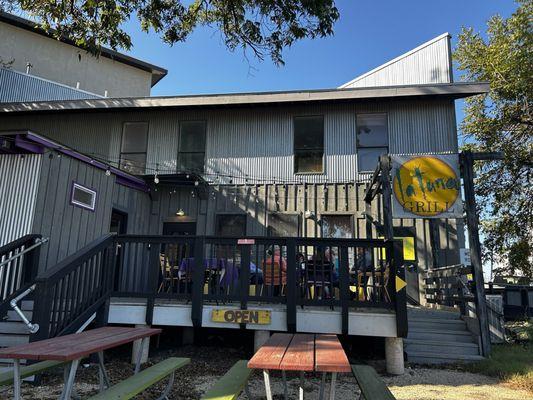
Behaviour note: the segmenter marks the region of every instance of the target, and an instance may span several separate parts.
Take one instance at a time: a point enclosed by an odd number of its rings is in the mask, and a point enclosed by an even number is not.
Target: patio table
[[[19,400],[21,396],[20,360],[25,359],[42,361],[47,360],[55,360],[68,362],[65,366],[64,375],[65,383],[60,398],[62,400],[70,399],[77,369],[81,360],[94,353],[98,354],[98,359],[100,391],[109,386],[109,379],[104,364],[103,351],[141,339],[143,342],[139,348],[136,361],[135,373],[139,373],[144,343],[150,336],[161,333],[162,329],[144,328],[116,327],[109,326],[78,333],[6,348],[0,350],[0,357],[4,358],[13,359],[14,367],[14,399]]]
[[[320,400],[324,399],[324,391],[327,373],[331,374],[330,393],[329,399],[333,400],[335,395],[335,385],[337,373],[350,372],[351,368],[347,357],[336,335],[330,334],[292,334],[276,333],[258,350],[248,363],[248,368],[263,370],[263,374],[267,400],[272,400],[269,370],[281,370],[284,386],[284,397],[288,400],[288,394],[286,380],[286,371],[298,371],[300,374],[299,399],[303,399],[303,392],[305,373],[314,371],[322,373],[319,395]]]

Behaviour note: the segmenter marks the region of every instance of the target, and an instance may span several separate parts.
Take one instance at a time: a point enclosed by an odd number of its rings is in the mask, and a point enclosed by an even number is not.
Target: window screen
[[[216,222],[216,235],[219,236],[237,237],[241,237],[245,236],[246,230],[246,214],[221,214],[217,215]]]
[[[295,173],[323,173],[324,139],[324,121],[323,116],[307,116],[303,117],[294,117],[294,169]]]
[[[349,215],[324,215],[321,217],[322,225],[322,231],[323,237],[328,238],[353,238],[352,217]]]
[[[123,126],[123,130],[121,146],[120,161],[120,168],[133,174],[145,174],[146,166],[146,160],[148,136],[148,122],[125,122]]]
[[[378,162],[379,156],[388,153],[388,129],[387,114],[383,113],[377,113],[373,114],[357,114],[357,148],[358,172],[371,172],[375,170]]]
[[[268,215],[268,235],[276,237],[299,237],[299,214],[292,214],[272,213]]]
[[[96,203],[96,191],[92,190],[74,182],[73,181],[72,191],[71,204],[87,209],[94,211]]]
[[[205,121],[182,121],[180,124],[180,139],[178,159],[178,170],[181,171],[196,172],[200,173],[204,172],[205,153],[206,141],[206,125]]]

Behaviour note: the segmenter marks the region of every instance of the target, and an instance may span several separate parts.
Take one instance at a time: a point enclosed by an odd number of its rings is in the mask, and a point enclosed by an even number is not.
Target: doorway
[[[112,233],[121,234],[127,234],[127,226],[128,214],[124,212],[114,209],[112,209],[111,219],[109,231]]]

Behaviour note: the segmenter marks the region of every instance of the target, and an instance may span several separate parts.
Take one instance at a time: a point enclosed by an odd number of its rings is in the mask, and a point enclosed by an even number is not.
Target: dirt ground
[[[398,400],[415,400],[520,400],[533,399],[533,394],[509,388],[486,376],[445,369],[414,368],[407,368],[405,375],[395,377],[382,375],[384,380]],[[200,399],[203,393],[236,361],[248,357],[243,349],[215,346],[183,346],[169,350],[160,350],[151,355],[150,364],[170,356],[191,357],[191,364],[179,370],[170,398],[192,400]],[[59,369],[43,375],[40,386],[24,382],[22,391],[24,399],[53,399],[59,397],[62,386],[63,371]],[[124,348],[110,353],[107,357],[106,366],[112,382],[118,382],[132,373],[128,349]],[[83,364],[78,371],[75,389],[78,395],[85,398],[98,392],[98,373],[95,365]],[[359,399],[359,389],[352,375],[345,374],[338,377],[336,388],[336,400]],[[266,397],[261,373],[255,372],[250,380],[250,390],[253,398],[258,400]],[[319,375],[309,375],[306,380],[305,391],[305,399],[317,400],[320,381]],[[283,387],[280,375],[272,374],[272,388],[275,399],[283,399]],[[288,374],[289,398],[297,398],[299,380],[296,374]],[[156,399],[167,382],[155,386],[137,397],[137,399]],[[12,388],[0,393],[0,398],[8,398],[12,396]],[[381,372],[384,364],[374,360],[373,366]],[[238,399],[247,399],[243,393]]]

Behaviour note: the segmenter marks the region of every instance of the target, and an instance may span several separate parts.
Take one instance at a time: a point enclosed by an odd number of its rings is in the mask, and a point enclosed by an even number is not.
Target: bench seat
[[[371,366],[365,365],[352,365],[351,367],[354,376],[361,390],[361,399],[372,400],[395,400],[395,398],[375,370]]]
[[[66,363],[62,361],[42,361],[36,363],[20,367],[20,371],[21,379],[25,378],[41,373],[45,371],[64,364]],[[14,383],[14,370],[10,368],[10,370],[0,373],[0,386],[11,385]]]
[[[245,387],[249,377],[253,371],[247,367],[248,360],[241,360],[236,362],[228,372],[214,384],[202,398],[204,400],[235,400]]]
[[[92,400],[116,400],[123,400],[131,398],[170,375],[176,370],[190,363],[190,358],[181,358],[171,357],[136,374],[128,378],[90,398]]]

